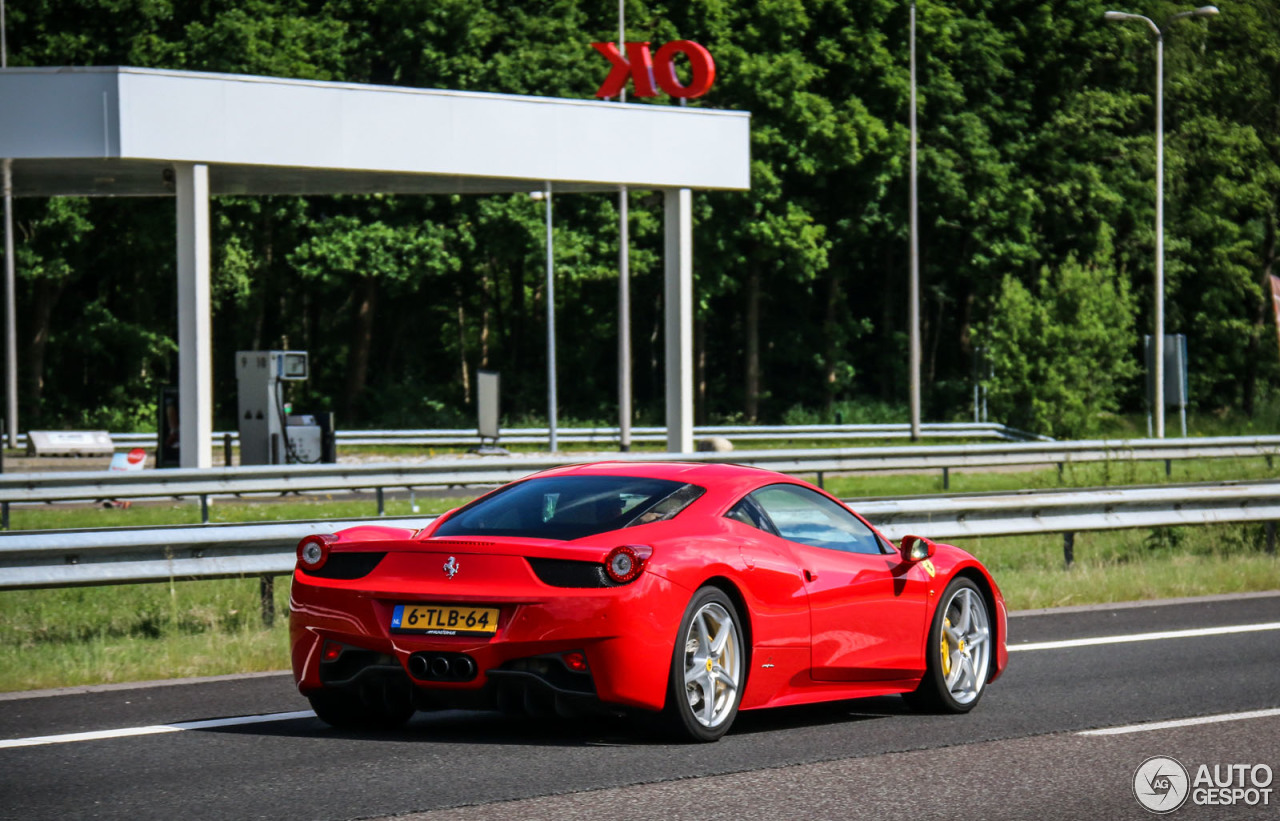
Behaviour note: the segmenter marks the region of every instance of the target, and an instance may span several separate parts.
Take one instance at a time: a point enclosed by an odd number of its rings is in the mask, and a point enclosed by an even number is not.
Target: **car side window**
[[[769,517],[777,531],[783,538],[806,545],[852,553],[879,555],[883,552],[881,542],[870,528],[841,505],[814,491],[797,485],[779,484],[759,489],[750,496]]]
[[[764,516],[757,505],[749,497],[741,500],[725,514],[727,517],[767,532],[776,534],[773,527]]]

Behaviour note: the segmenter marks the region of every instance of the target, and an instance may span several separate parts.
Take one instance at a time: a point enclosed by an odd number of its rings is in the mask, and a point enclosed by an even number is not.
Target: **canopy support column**
[[[212,466],[212,345],[211,322],[211,272],[208,165],[195,163],[175,163],[177,242],[179,379],[179,431],[181,452],[180,463],[182,468],[208,468]]]
[[[665,356],[667,451],[675,453],[693,452],[693,307],[692,264],[692,193],[689,188],[666,190],[664,194],[665,265]]]

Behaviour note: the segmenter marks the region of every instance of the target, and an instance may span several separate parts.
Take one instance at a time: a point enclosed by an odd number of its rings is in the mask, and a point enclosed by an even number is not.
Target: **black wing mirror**
[[[935,542],[927,538],[914,535],[906,535],[900,540],[899,550],[904,560],[914,562],[928,559],[935,555],[937,547]]]

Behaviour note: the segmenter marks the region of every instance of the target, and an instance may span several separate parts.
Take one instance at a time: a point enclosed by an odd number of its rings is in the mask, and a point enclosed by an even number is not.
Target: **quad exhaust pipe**
[[[443,681],[454,682],[469,681],[475,678],[478,669],[474,659],[464,653],[420,652],[410,656],[408,662],[408,671],[415,679],[429,681]]]

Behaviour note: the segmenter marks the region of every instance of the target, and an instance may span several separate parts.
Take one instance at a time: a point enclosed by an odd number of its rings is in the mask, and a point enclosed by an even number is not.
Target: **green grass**
[[[1208,526],[1076,533],[1074,545],[1075,562],[1069,567],[1064,566],[1063,541],[1061,534],[956,540],[956,544],[981,559],[1001,587],[1011,610],[1280,589],[1280,560],[1265,551],[1264,525],[1216,525]]]
[[[1269,464],[1264,457],[1246,459],[1180,460],[1171,462],[1171,472],[1166,474],[1164,462],[1117,462],[1064,464],[1061,473],[1055,466],[997,471],[982,468],[951,470],[948,493],[975,493],[979,492],[1091,487],[1123,485],[1152,485],[1176,483],[1267,479],[1280,476],[1280,461]],[[895,474],[868,473],[824,477],[824,488],[836,496],[847,499],[872,497],[934,494],[944,492],[942,470],[927,473]]]
[[[144,527],[165,525],[196,524],[200,523],[200,506],[196,499],[160,503],[148,502],[137,503],[126,509],[105,509],[95,506],[63,506],[15,507],[11,513],[11,529],[18,530],[68,529],[102,527]],[[371,499],[357,500],[341,497],[320,496],[311,498],[276,501],[216,500],[210,505],[210,521],[214,523],[279,521],[321,519],[356,519],[376,517],[376,502]],[[416,500],[419,510],[413,512],[406,493],[387,494],[385,509],[387,516],[431,515],[441,513],[465,503],[475,495],[442,497],[417,495]]]
[[[287,627],[288,579],[279,579],[275,585],[276,626],[263,629],[258,578],[39,590],[7,591],[0,595],[0,691],[6,691],[281,669],[287,666]]]

